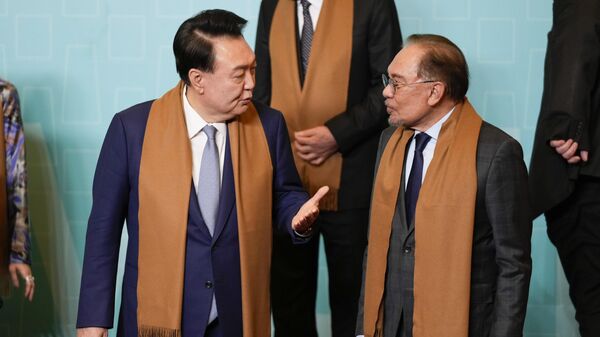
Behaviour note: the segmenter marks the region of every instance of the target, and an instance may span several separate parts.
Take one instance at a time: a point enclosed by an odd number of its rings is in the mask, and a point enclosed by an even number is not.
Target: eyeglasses
[[[393,94],[395,94],[397,90],[401,89],[403,87],[418,84],[429,83],[438,82],[435,80],[428,80],[420,81],[409,83],[401,83],[397,82],[392,78],[391,78],[386,74],[382,74],[382,80],[384,87],[385,88],[390,85],[391,85],[393,92]]]

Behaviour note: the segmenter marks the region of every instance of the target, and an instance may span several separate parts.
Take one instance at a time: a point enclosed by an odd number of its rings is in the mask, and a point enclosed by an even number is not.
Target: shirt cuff
[[[11,252],[10,257],[10,263],[22,263],[26,264],[31,265],[31,261],[28,254],[23,254],[21,255],[17,253],[13,252]]]
[[[313,231],[314,230],[310,229],[309,230],[302,234],[298,233],[297,231],[293,230],[294,235],[300,238],[302,238],[306,239],[312,237],[313,233]]]

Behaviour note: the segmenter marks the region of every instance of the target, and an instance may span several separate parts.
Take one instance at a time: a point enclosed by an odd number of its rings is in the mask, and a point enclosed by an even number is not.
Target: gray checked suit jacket
[[[477,190],[472,261],[469,328],[469,337],[521,337],[527,304],[531,267],[530,248],[532,224],[529,217],[529,202],[527,188],[527,174],[521,147],[518,142],[505,133],[490,124],[483,122],[477,147]],[[404,185],[402,183],[393,220],[384,295],[384,337],[412,337],[413,291],[414,252],[419,247],[414,236],[414,224],[406,225],[404,202]],[[357,335],[363,335],[364,282],[363,281],[357,323]],[[383,131],[380,142],[376,166],[385,147],[395,128],[391,127]],[[366,272],[366,250],[364,263]]]

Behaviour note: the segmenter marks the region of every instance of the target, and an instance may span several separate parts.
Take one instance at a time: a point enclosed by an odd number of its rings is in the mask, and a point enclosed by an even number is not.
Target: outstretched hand
[[[306,202],[299,210],[297,214],[293,217],[292,222],[292,227],[294,231],[299,234],[304,234],[310,231],[312,225],[316,219],[319,213],[319,201],[327,194],[329,190],[329,186],[323,186],[315,193],[313,197]]]

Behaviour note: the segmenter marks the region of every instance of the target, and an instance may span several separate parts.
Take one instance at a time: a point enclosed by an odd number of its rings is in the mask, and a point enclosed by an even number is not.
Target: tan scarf
[[[0,193],[0,296],[7,296],[9,291],[9,267],[12,237],[11,236],[11,229],[8,223],[7,206],[7,197],[6,193]],[[0,184],[3,188],[3,191],[6,191],[6,163],[5,146],[3,101],[0,96],[0,116],[2,123],[0,123]]]
[[[181,336],[182,302],[185,258],[185,246],[192,178],[191,147],[187,132],[182,103],[182,82],[152,104],[144,138],[139,177],[139,247],[138,270],[138,336]],[[266,137],[256,109],[252,104],[245,113],[228,123],[228,128],[235,187],[240,255],[243,327],[244,337],[262,337],[270,335],[269,279],[271,252],[272,165]]]
[[[466,98],[463,103],[458,104],[453,113],[442,127],[433,158],[422,186],[416,208],[415,225],[416,248],[415,253],[413,337],[468,337],[472,241],[477,187],[476,156],[479,133],[482,121]],[[364,317],[364,337],[383,336],[383,297],[392,220],[396,207],[406,146],[413,134],[413,130],[398,128],[391,137],[382,155],[376,177],[372,200],[365,290]]]
[[[271,105],[284,113],[292,141],[294,132],[322,125],[328,120],[346,110],[351,57],[352,53],[353,0],[325,0],[319,18],[313,41],[309,63],[303,88],[300,84],[296,31],[295,9],[296,1],[288,0],[279,0],[274,13],[270,34],[270,45],[272,93]],[[331,191],[320,201],[320,209],[325,210],[337,210],[342,164],[342,157],[340,153],[336,153],[319,166],[314,166],[301,159],[294,153],[295,162],[304,186],[312,196],[321,186],[328,185]]]

